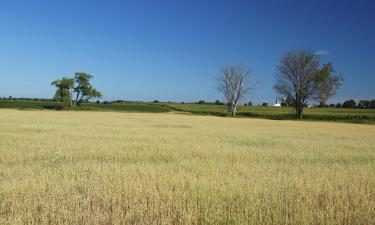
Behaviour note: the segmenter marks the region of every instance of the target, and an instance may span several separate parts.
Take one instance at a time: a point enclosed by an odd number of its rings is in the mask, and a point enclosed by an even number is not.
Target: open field
[[[74,110],[83,111],[111,111],[134,112],[167,112],[171,110],[168,108],[154,104],[148,103],[135,103],[137,102],[132,103],[122,103],[100,104],[91,103],[87,104],[84,104],[80,107],[75,108]],[[29,110],[73,110],[68,103],[63,103],[40,101],[6,101],[2,100],[4,101],[0,101],[0,108],[16,109]]]
[[[86,111],[107,111],[130,112],[150,112],[155,113],[177,111],[191,114],[225,116],[227,115],[227,108],[223,105],[206,104],[158,103],[136,102],[125,102],[121,103],[100,104],[92,103],[85,104],[73,110]],[[317,121],[330,121],[367,124],[375,124],[375,109],[366,109],[322,108],[305,108],[304,120]],[[239,106],[237,114],[240,117],[246,117],[279,120],[295,120],[294,113],[294,108],[290,107],[279,107],[247,106]],[[10,108],[26,110],[72,110],[67,103],[44,102],[32,101],[14,101],[2,100],[0,103],[0,108]]]
[[[24,111],[0,109],[0,224],[305,224],[375,224],[375,126],[339,123],[284,121],[180,115],[169,113],[152,114],[148,113],[43,111]]]
[[[304,120],[321,121],[332,121],[356,123],[362,123],[375,124],[375,109],[356,109],[334,108],[308,108],[306,107],[304,111]],[[241,117],[247,117],[280,120],[295,120],[294,108],[290,107],[274,107],[270,106],[266,107],[262,106],[239,106],[238,108],[237,115]],[[169,103],[165,103],[164,105],[174,110],[188,112],[195,114],[202,114],[223,116],[227,116],[227,111],[226,106],[222,105],[202,104],[191,104]]]

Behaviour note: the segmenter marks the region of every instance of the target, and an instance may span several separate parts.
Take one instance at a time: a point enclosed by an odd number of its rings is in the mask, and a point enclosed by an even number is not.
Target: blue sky
[[[54,89],[50,84],[53,80],[62,76],[69,76],[78,71],[86,72],[95,76],[94,84],[104,95],[107,100],[121,99],[132,100],[191,101],[224,99],[215,90],[215,76],[220,66],[231,64],[244,64],[254,67],[253,81],[258,82],[258,87],[246,99],[256,103],[265,102],[273,103],[276,96],[273,87],[275,80],[275,66],[282,55],[290,49],[308,49],[322,52],[322,62],[333,62],[337,72],[345,77],[344,85],[330,102],[341,101],[348,98],[363,99],[375,98],[375,2],[359,0],[353,1],[293,1],[289,0],[261,1],[229,0],[225,1],[213,0],[148,0],[121,1],[67,0],[30,1],[26,0],[0,0],[0,96],[31,97],[53,97]]]

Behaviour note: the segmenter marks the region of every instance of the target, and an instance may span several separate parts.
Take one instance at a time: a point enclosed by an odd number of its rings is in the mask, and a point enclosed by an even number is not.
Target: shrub
[[[153,103],[159,103],[159,100],[154,100]]]
[[[63,110],[64,108],[64,106],[60,105],[45,105],[44,104],[43,109],[56,110]]]
[[[375,98],[373,101],[372,99],[369,103],[369,104],[368,108],[371,109],[375,109]]]
[[[352,99],[345,101],[342,106],[342,108],[356,108],[356,102]]]
[[[61,105],[58,105],[54,108],[57,110],[63,110],[64,108],[65,107]]]
[[[262,102],[262,106],[268,106],[268,103],[264,102],[263,104]]]
[[[204,100],[200,100],[199,99],[198,104],[205,104],[206,102]]]

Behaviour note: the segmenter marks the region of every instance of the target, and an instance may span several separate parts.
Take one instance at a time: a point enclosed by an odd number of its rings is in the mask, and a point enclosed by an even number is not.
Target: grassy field
[[[82,106],[76,108],[73,110],[84,111],[111,111],[134,112],[166,112],[171,110],[165,107],[155,104],[150,103],[132,102],[127,103],[122,103],[100,104],[92,103],[86,104],[82,104]],[[29,110],[66,110],[71,111],[72,109],[68,103],[61,103],[41,101],[6,101],[2,100],[4,101],[0,101],[0,108],[16,109]]]
[[[305,108],[304,113],[304,120],[325,121],[332,121],[356,123],[362,123],[375,124],[375,109],[366,109],[322,108]],[[294,120],[294,108],[290,107],[283,107],[241,106],[238,109],[237,115],[241,117],[248,117],[281,120]],[[223,116],[227,116],[227,111],[226,106],[222,105],[196,104],[165,103],[163,105],[173,110],[188,112],[195,114],[203,114]]]
[[[180,115],[171,113],[139,113],[48,111],[24,111],[0,109],[0,224],[268,224],[375,224],[375,126],[340,123],[286,121]]]
[[[227,116],[227,110],[224,105],[202,104],[161,103],[133,102],[127,102],[125,103],[118,103],[102,104],[91,103],[85,104],[73,110],[84,111],[108,111],[131,112],[164,112],[177,111],[185,113],[203,115]],[[366,110],[362,109],[310,108],[305,109],[304,119],[312,121],[331,121],[355,123],[370,124],[375,124],[375,109]],[[240,117],[247,117],[280,120],[295,120],[294,115],[294,109],[291,107],[285,107],[239,106],[237,114]],[[12,101],[4,100],[0,102],[0,108],[10,108],[26,110],[65,110],[70,111],[72,110],[67,103],[44,102],[32,101]]]

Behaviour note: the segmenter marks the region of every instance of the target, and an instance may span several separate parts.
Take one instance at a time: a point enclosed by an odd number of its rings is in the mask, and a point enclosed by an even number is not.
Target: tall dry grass
[[[331,123],[258,120],[165,114],[150,114],[95,112],[64,112],[0,110],[0,224],[349,224],[375,224],[375,126]]]

